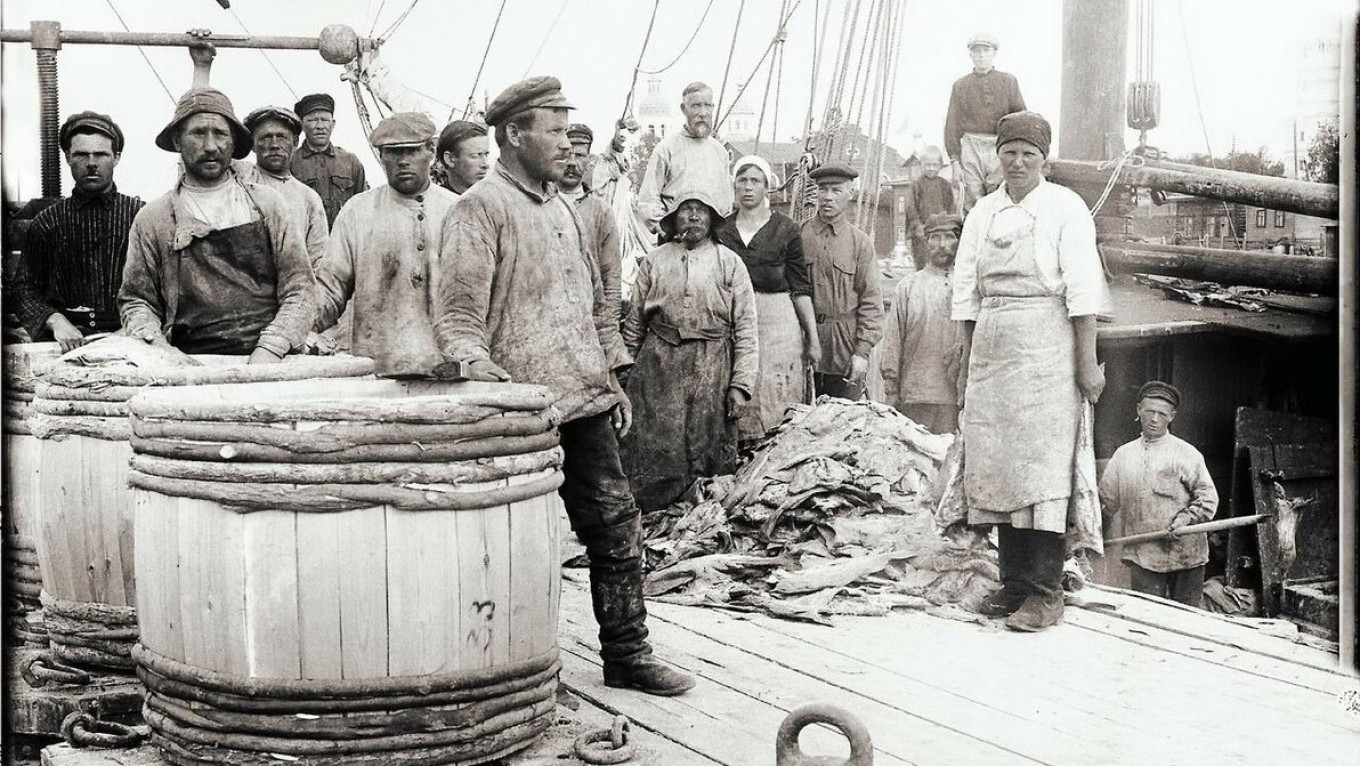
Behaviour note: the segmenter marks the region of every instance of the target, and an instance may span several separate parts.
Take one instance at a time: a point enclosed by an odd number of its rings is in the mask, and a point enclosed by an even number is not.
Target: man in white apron
[[[991,616],[1009,615],[1006,626],[1018,630],[1039,631],[1059,621],[1062,611],[1061,572],[1069,523],[1080,529],[1099,529],[1098,510],[1087,493],[1075,489],[1078,464],[1093,462],[1089,440],[1077,447],[1084,401],[1096,402],[1105,383],[1095,355],[1095,316],[1108,310],[1109,296],[1096,248],[1094,223],[1081,199],[1071,190],[1046,182],[1041,175],[1052,131],[1044,117],[1029,111],[1004,116],[998,124],[997,151],[1005,174],[1003,187],[980,200],[965,222],[954,274],[952,318],[964,322],[966,382],[963,394],[964,482],[971,525],[998,525],[1000,565],[1003,587],[982,609]]]

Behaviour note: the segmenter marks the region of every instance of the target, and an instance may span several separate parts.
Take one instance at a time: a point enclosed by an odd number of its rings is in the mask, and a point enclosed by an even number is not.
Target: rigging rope
[[[381,0],[377,11],[373,16],[368,36],[372,38],[379,19],[384,9],[387,0]]]
[[[504,11],[508,0],[502,0],[475,77],[467,99],[462,117],[466,120],[471,114],[471,109],[474,102],[476,90],[483,72]],[[449,119],[453,120],[453,113],[451,109]]]
[[[681,51],[672,61],[665,66],[655,70],[639,70],[644,74],[653,75],[660,74],[670,69],[682,58],[692,45],[703,26],[714,4],[714,0],[710,0],[693,32]]]
[[[138,51],[160,84],[172,103],[176,103],[177,100],[160,74],[140,45],[135,47]],[[106,0],[108,5],[126,32],[131,30],[111,0]]]
[[[521,79],[527,78],[542,51],[552,34],[571,0],[563,0],[557,13],[540,43],[524,72]]]
[[[650,39],[660,4],[660,0],[655,0],[653,9],[635,67],[630,86],[620,120],[626,119],[629,113],[634,95],[641,64],[643,58],[649,45]]]
[[[764,92],[762,97],[761,108],[755,133],[755,146],[752,154],[759,154],[759,150],[767,106],[769,102],[770,87],[775,77],[775,59],[779,56],[776,53],[776,57],[771,58],[768,69]],[[784,35],[784,30],[782,24],[776,38],[781,51]],[[780,18],[783,18],[788,6],[788,0],[781,0]],[[772,135],[775,129],[772,125]],[[776,99],[778,94],[776,89]]]
[[[378,38],[379,43],[385,42],[406,19],[416,6],[420,0],[412,0],[411,4]]]
[[[733,32],[726,64],[715,110],[715,115],[720,114],[725,96],[731,67],[734,56],[734,52],[746,0],[741,0],[734,25]]]
[[[1213,169],[1218,169],[1213,153],[1204,116],[1193,59],[1183,12],[1183,3],[1178,1],[1177,6],[1182,32],[1182,39],[1186,49],[1187,67],[1189,72],[1199,120],[1207,151],[1210,164]],[[1240,240],[1231,211],[1226,201],[1222,202],[1227,218],[1229,230],[1236,246],[1241,247]]]
[[[290,93],[295,101],[298,99],[298,94],[291,84],[285,77],[272,58],[264,48],[257,49]],[[243,21],[235,11],[228,6],[225,6],[226,10],[231,14],[246,35],[251,35]],[[208,42],[212,42],[209,38]]]
[[[781,17],[775,36],[771,40],[760,59],[755,66],[752,71],[734,97],[732,104],[719,120],[714,129],[716,133],[730,114],[750,83],[759,72],[759,68],[763,65],[778,42],[785,26],[794,13],[801,4],[802,0],[794,0],[794,4],[787,15]]]

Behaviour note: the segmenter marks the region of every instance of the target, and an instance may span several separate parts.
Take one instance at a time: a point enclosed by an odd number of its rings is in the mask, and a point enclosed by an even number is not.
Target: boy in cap
[[[553,392],[559,412],[564,481],[559,491],[573,529],[587,549],[593,610],[599,626],[605,684],[661,695],[679,695],[693,686],[693,679],[651,658],[642,588],[641,520],[621,464],[617,439],[631,426],[631,408],[616,376],[631,365],[578,214],[556,189],[572,151],[567,136],[569,104],[556,77],[534,77],[511,86],[492,101],[485,114],[501,152],[493,171],[461,198],[445,225],[436,331],[450,371],[475,380],[509,380],[546,386]]]
[[[375,128],[369,141],[377,148],[388,183],[353,197],[336,219],[325,258],[317,266],[318,312],[314,328],[318,333],[335,325],[349,304],[354,319],[350,346],[353,353],[375,359],[378,375],[393,377],[423,376],[443,361],[434,333],[433,307],[445,221],[459,197],[430,181],[435,148],[435,125],[422,112],[393,113]]]
[[[486,127],[467,120],[456,120],[447,124],[440,133],[436,149],[437,167],[440,185],[456,195],[464,194],[472,185],[486,176],[490,166],[487,132]]]
[[[801,232],[804,252],[812,280],[814,309],[821,349],[814,376],[816,394],[858,400],[864,396],[869,353],[882,337],[883,314],[876,257],[871,239],[847,219],[846,212],[858,173],[844,165],[828,164],[811,171],[809,176],[817,185],[817,215],[802,225]]]
[[[242,159],[251,151],[251,134],[235,116],[229,99],[218,90],[192,89],[178,101],[174,117],[155,139],[158,148],[179,153],[184,173],[171,190],[142,209],[133,222],[118,302],[124,327],[128,334],[152,343],[167,343],[188,353],[249,355],[251,364],[275,362],[304,344],[314,315],[313,278],[301,228],[285,201],[274,190],[240,179],[231,168],[231,159]]]
[[[324,254],[328,238],[329,226],[321,198],[313,189],[292,176],[289,165],[301,132],[301,122],[291,110],[283,107],[265,106],[252,111],[242,122],[252,135],[252,148],[257,161],[252,165],[243,161],[237,164],[236,169],[244,179],[278,191],[292,209],[293,214],[305,232],[309,261],[314,267]]]
[[[34,217],[15,277],[16,312],[33,341],[56,340],[65,352],[81,344],[87,334],[115,331],[120,325],[116,299],[128,246],[128,233],[143,201],[117,192],[113,176],[124,146],[124,136],[118,125],[108,116],[86,111],[69,116],[59,130],[59,142],[74,182],[71,196],[52,205]]]
[[[567,137],[572,146],[571,154],[557,187],[564,196],[574,202],[587,236],[587,242],[594,254],[600,270],[606,296],[612,312],[622,321],[620,286],[621,254],[618,231],[611,208],[584,180],[590,173],[593,131],[582,123],[572,123],[567,130]]]
[[[955,212],[954,196],[950,183],[939,176],[943,161],[942,153],[937,146],[927,146],[921,153],[922,175],[911,183],[906,215],[908,228],[912,241],[912,254],[917,270],[924,268],[928,262],[925,223],[933,215]]]
[[[301,121],[305,139],[291,159],[290,168],[293,175],[317,192],[322,199],[328,222],[332,226],[341,208],[351,197],[368,189],[364,168],[357,156],[333,144],[331,138],[335,123],[334,117],[335,101],[328,93],[304,95],[295,105],[293,111]]]
[[[1145,383],[1140,389],[1136,413],[1141,432],[1140,437],[1119,447],[1108,463],[1098,486],[1108,536],[1121,536],[1165,530],[1175,533],[1180,527],[1212,520],[1218,506],[1218,494],[1199,450],[1168,431],[1180,405],[1180,393],[1175,386],[1156,380]],[[1124,546],[1122,557],[1129,570],[1133,589],[1197,607],[1201,607],[1205,568],[1209,555],[1205,532]]]
[[[997,188],[1001,180],[1001,169],[996,160],[996,126],[999,119],[1008,114],[1027,109],[1014,75],[996,70],[993,65],[999,42],[994,34],[983,32],[971,36],[967,44],[974,70],[953,83],[944,130],[945,150],[950,158],[954,183],[963,185],[962,213],[966,216],[978,199]]]
[[[949,317],[952,297],[951,273],[963,224],[961,217],[946,212],[929,216],[924,226],[926,265],[919,271],[907,275],[898,284],[884,332],[881,366],[887,401],[905,415],[934,433],[954,433],[958,423],[957,385],[962,357],[961,327]]]

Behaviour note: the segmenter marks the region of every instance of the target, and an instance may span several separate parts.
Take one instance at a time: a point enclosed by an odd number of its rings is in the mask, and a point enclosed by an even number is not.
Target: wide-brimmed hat
[[[220,115],[227,121],[234,138],[232,159],[243,159],[249,155],[252,149],[253,141],[252,134],[236,116],[229,98],[223,92],[210,88],[196,88],[188,91],[177,102],[173,118],[157,136],[155,140],[155,146],[167,151],[176,152],[173,140],[176,129],[186,119],[196,114],[207,113]]]
[[[692,190],[676,195],[674,208],[661,218],[658,225],[666,241],[673,241],[676,236],[676,220],[681,206],[688,201],[696,201],[706,206],[710,212],[710,237],[716,241],[717,237],[716,231],[719,224],[723,219],[723,214],[719,210],[713,197],[705,191],[699,190]]]

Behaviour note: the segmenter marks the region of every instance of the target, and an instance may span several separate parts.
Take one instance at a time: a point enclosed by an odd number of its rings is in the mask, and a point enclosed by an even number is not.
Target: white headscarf
[[[742,170],[750,166],[755,166],[766,176],[767,190],[772,192],[780,186],[780,181],[768,161],[758,155],[747,155],[741,158],[733,165],[732,178],[734,183]]]

